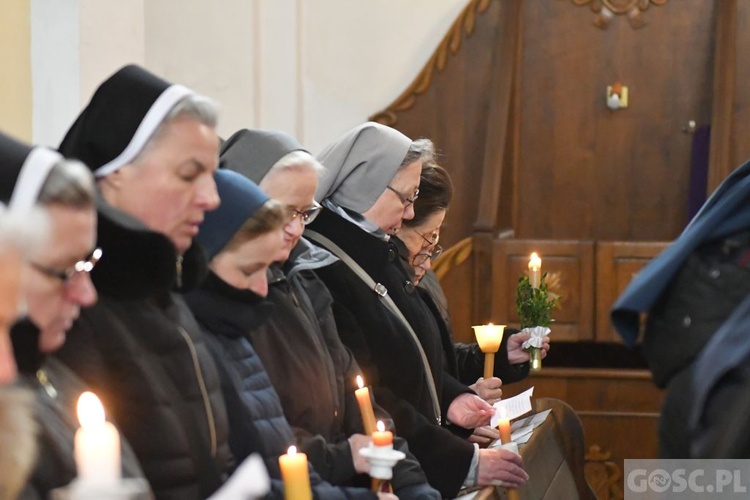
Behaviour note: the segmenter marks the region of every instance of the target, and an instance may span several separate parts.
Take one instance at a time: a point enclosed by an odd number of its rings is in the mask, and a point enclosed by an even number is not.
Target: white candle
[[[531,254],[530,259],[528,266],[529,270],[529,278],[532,288],[538,288],[540,284],[541,278],[541,259],[535,252]]]
[[[82,483],[101,485],[109,485],[117,483],[121,477],[120,439],[118,431],[113,424],[105,421],[104,409],[96,395],[90,392],[84,392],[79,398],[77,408],[79,421],[82,426],[75,433],[74,456],[77,468],[78,480]]]

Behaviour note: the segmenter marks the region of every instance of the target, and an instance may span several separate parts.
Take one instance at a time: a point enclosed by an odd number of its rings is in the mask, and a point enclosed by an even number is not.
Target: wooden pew
[[[532,400],[533,414],[549,409],[553,410],[543,424],[535,429],[529,441],[519,447],[524,460],[525,468],[530,477],[529,483],[518,489],[520,499],[525,500],[558,499],[568,499],[595,500],[595,496],[584,476],[584,438],[582,424],[573,409],[561,400],[546,398]],[[475,500],[506,499],[506,489],[502,487],[485,487],[477,493]]]

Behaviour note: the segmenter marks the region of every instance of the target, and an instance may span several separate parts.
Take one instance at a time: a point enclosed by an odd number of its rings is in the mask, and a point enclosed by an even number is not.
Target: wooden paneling
[[[520,326],[516,309],[515,294],[517,283],[520,276],[528,272],[528,263],[531,252],[538,252],[543,258],[543,272],[558,275],[562,297],[560,301],[560,308],[554,311],[553,316],[555,321],[551,326],[555,340],[593,340],[593,270],[594,242],[577,241],[520,240],[512,239],[498,239],[494,241],[492,267],[492,280],[489,288],[493,294],[491,315],[487,320],[516,327]]]
[[[524,32],[521,74],[521,163],[518,168],[519,211],[515,234],[520,238],[615,240],[672,240],[685,225],[692,136],[680,130],[690,118],[702,125],[710,120],[713,21],[716,2],[672,2],[648,10],[646,27],[635,31],[624,18],[614,19],[605,31],[593,26],[591,12],[568,1],[528,1],[524,3]],[[617,81],[629,87],[629,108],[613,112],[605,106],[605,88]]]
[[[540,372],[531,374],[527,380],[503,387],[504,397],[515,395],[533,386],[535,398],[554,398],[563,400],[573,408],[583,423],[586,451],[596,447],[609,454],[611,462],[622,472],[625,458],[658,458],[657,428],[663,393],[654,386],[649,371],[633,370],[571,369],[555,368],[543,368]],[[622,491],[622,480],[616,486]],[[593,484],[592,477],[588,481]]]
[[[636,274],[653,258],[669,245],[665,242],[598,242],[596,246],[596,277],[595,286],[596,308],[596,340],[608,342],[621,342],[621,339],[612,326],[610,320],[610,309],[617,298]]]

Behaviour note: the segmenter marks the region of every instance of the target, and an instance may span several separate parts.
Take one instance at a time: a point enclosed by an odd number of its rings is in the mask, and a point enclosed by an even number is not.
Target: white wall
[[[219,101],[223,109],[219,131],[224,137],[243,127],[274,128],[293,134],[314,153],[356,124],[388,105],[411,83],[468,0],[217,0],[210,2],[203,0],[34,0],[32,23],[37,56],[33,60],[35,140],[57,144],[74,118],[78,107],[85,105],[96,86],[119,66],[135,61],[171,81],[182,83]],[[63,75],[63,83],[49,90],[53,75]]]

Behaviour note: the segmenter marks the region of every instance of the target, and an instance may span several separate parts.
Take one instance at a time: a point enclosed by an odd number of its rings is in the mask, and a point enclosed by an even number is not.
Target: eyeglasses
[[[443,248],[439,245],[437,245],[429,252],[421,252],[414,256],[412,260],[412,267],[418,267],[422,265],[429,259],[431,262],[436,260],[443,252]]]
[[[29,264],[35,269],[46,275],[57,279],[66,284],[77,274],[82,273],[90,273],[101,258],[103,252],[100,248],[96,248],[92,252],[86,259],[77,262],[71,266],[63,270],[56,269],[33,262]]]
[[[439,234],[436,230],[431,234],[432,238],[428,238],[425,234],[419,232],[412,228],[411,229],[411,230],[422,238],[427,244],[426,246],[435,246],[438,244],[439,240]]]
[[[291,216],[290,221],[295,220],[298,216],[303,225],[307,225],[314,221],[322,209],[321,205],[314,201],[313,200],[313,205],[309,208],[303,211],[298,210],[293,207],[289,207],[292,213]]]
[[[411,205],[418,199],[419,189],[415,189],[413,195],[410,197],[403,194],[395,189],[389,185],[385,187],[390,190],[396,194],[404,206],[405,208]]]

